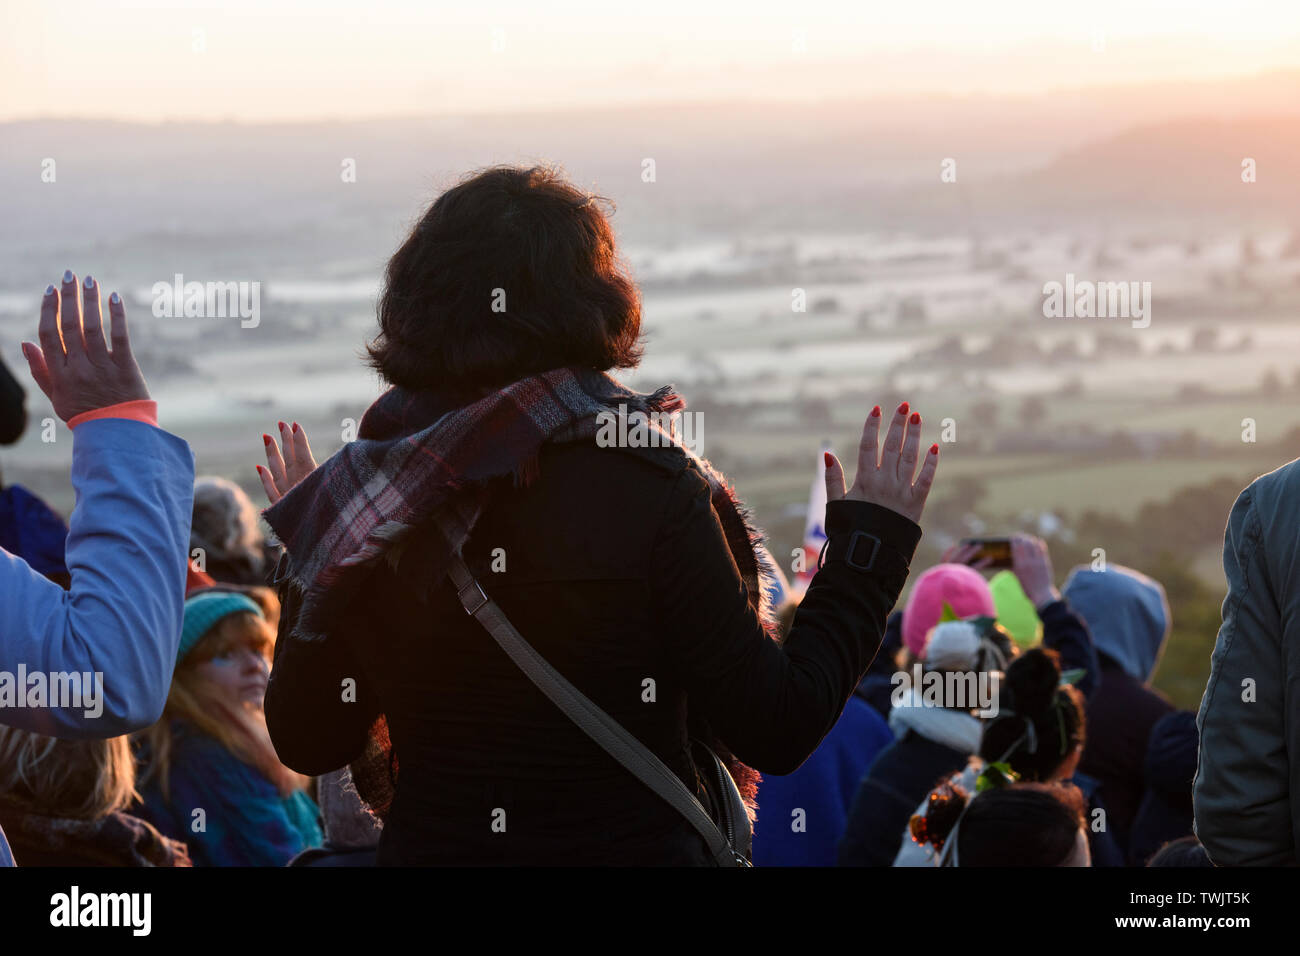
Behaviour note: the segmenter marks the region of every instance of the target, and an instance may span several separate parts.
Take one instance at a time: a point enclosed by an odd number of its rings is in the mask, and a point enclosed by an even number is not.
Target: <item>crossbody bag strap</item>
[[[467,613],[476,618],[527,677],[571,720],[596,743],[655,793],[681,814],[703,839],[717,864],[726,867],[747,865],[738,856],[697,798],[673,771],[637,739],[570,683],[526,641],[501,610],[486,594],[460,556],[452,555],[448,574]]]

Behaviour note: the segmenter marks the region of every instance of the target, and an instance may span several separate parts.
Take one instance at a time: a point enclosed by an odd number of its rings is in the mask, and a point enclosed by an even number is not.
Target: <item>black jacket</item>
[[[1174,711],[1173,706],[1160,694],[1130,675],[1114,659],[1103,653],[1101,659],[1101,680],[1097,689],[1087,701],[1086,744],[1079,771],[1098,780],[1108,811],[1108,827],[1123,854],[1128,854],[1130,831],[1144,791],[1144,770],[1151,733],[1159,719]]]
[[[1193,831],[1192,781],[1196,771],[1199,740],[1194,711],[1175,711],[1165,715],[1153,727],[1146,752],[1145,769],[1146,788],[1130,829],[1129,842],[1129,864],[1142,867],[1167,842],[1191,835]]]
[[[876,652],[921,532],[913,521],[866,502],[832,502],[826,520],[832,538],[866,530],[883,542],[871,572],[834,560],[818,571],[783,647],[767,638],[750,606],[701,474],[678,449],[604,449],[585,443],[546,446],[540,460],[540,477],[523,491],[502,483],[463,551],[468,565],[522,634],[558,670],[694,787],[695,767],[688,751],[687,713],[702,716],[739,759],[762,772],[789,774],[809,756],[835,722]],[[581,732],[530,683],[474,619],[467,617],[448,581],[429,581],[427,600],[399,581],[402,566],[378,568],[328,642],[278,641],[266,702],[268,726],[281,761],[299,772],[319,775],[357,758],[376,713],[386,712],[399,766],[398,786],[378,852],[380,864],[702,864],[710,861],[700,839],[676,813]],[[341,701],[346,678],[356,680],[356,703]],[[493,571],[493,557],[505,556],[505,571]]]
[[[845,831],[839,842],[838,866],[892,867],[904,839],[910,819],[929,791],[938,784],[966,767],[971,754],[927,738],[909,729],[879,754],[859,786],[850,809]]]

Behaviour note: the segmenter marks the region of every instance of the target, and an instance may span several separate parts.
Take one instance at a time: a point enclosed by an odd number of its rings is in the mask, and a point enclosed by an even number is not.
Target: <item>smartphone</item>
[[[999,569],[1012,567],[1011,539],[1007,537],[984,537],[982,538],[966,538],[959,542],[963,545],[975,545],[979,547],[979,552],[970,558],[968,563],[973,564],[983,559],[988,559],[985,567]]]

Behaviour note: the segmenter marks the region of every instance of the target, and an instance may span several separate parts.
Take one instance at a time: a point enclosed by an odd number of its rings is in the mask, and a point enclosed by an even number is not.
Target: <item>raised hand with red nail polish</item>
[[[305,431],[295,421],[291,427],[281,420],[278,426],[284,450],[283,456],[277,442],[268,434],[263,433],[264,447],[268,466],[257,465],[257,471],[270,502],[274,504],[294,486],[318,467],[312,455]]]
[[[868,501],[890,509],[918,523],[937,471],[938,445],[933,444],[917,472],[921,439],[921,415],[911,410],[908,402],[899,405],[890,423],[882,450],[878,439],[882,415],[877,405],[866,419],[859,448],[857,473],[852,486],[845,492],[843,468],[831,453],[826,453],[826,481],[828,501],[847,499]]]

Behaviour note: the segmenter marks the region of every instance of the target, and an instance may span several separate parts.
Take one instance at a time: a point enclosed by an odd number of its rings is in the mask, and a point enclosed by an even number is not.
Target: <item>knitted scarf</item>
[[[510,475],[517,485],[527,485],[537,473],[539,452],[546,442],[592,441],[600,430],[602,413],[629,418],[640,411],[658,446],[675,446],[691,456],[710,485],[712,502],[753,607],[771,637],[776,634],[767,586],[773,572],[759,531],[751,525],[747,511],[718,471],[683,447],[660,423],[686,404],[668,385],[650,394],[633,393],[608,375],[583,369],[562,368],[520,380],[467,404],[430,392],[389,389],[362,417],[357,440],[347,444],[263,514],[287,553],[287,576],[301,596],[301,610],[289,639],[328,640],[330,624],[355,595],[365,576],[384,560],[391,565],[418,533],[418,577],[429,583],[445,577],[448,558],[459,553],[489,501],[488,482]],[[372,727],[367,752],[350,766],[357,792],[381,820],[386,815],[398,769],[383,717]],[[692,733],[710,744],[731,770],[753,816],[759,774],[736,760],[701,724]]]

